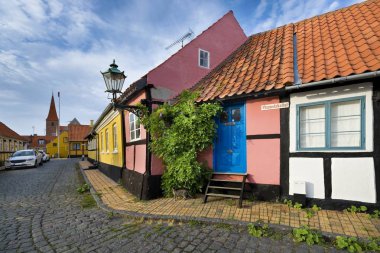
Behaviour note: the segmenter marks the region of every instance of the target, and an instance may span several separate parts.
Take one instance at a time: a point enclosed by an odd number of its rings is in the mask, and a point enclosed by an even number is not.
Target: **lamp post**
[[[123,87],[124,82],[126,78],[124,71],[120,71],[115,63],[114,59],[108,70],[104,72],[101,72],[102,76],[103,76],[106,87],[106,91],[104,91],[112,94],[112,104],[114,109],[126,110],[131,112],[140,117],[142,112],[140,107],[136,106],[128,105],[124,105],[120,103],[117,99],[117,94],[122,93],[121,91]],[[149,107],[153,104],[164,104],[160,101],[154,101],[146,99],[142,99],[141,104]]]

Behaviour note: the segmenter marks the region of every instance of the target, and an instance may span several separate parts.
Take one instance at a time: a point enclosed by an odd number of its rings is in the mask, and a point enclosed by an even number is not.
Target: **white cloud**
[[[3,102],[8,102],[9,110],[0,110],[0,119],[8,124],[21,134],[31,134],[32,124],[36,127],[37,133],[44,134],[45,122],[52,92],[61,91],[61,114],[62,122],[67,122],[76,116],[84,125],[91,119],[96,119],[109,101],[104,91],[104,84],[99,71],[106,69],[114,58],[121,69],[125,70],[128,77],[125,84],[125,88],[167,58],[179,48],[168,51],[164,48],[191,27],[197,35],[222,16],[226,10],[220,7],[218,2],[173,1],[171,5],[164,1],[144,1],[134,0],[109,9],[109,3],[71,0],[64,1],[52,0],[15,0],[13,1],[2,1],[0,8],[0,33],[3,39],[0,40],[0,75],[2,79],[0,86],[0,99],[7,98]]]

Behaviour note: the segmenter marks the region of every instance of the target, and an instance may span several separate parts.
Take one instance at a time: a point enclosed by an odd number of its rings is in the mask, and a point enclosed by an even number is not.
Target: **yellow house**
[[[90,160],[96,160],[99,164],[99,168],[102,172],[115,181],[117,181],[121,178],[124,159],[124,148],[123,133],[124,125],[122,114],[124,113],[113,109],[111,104],[109,104],[94,124],[91,134],[87,136],[88,138],[88,144],[91,151]]]
[[[65,158],[68,157],[69,149],[68,135],[68,131],[62,131],[59,136],[59,137],[54,138],[53,140],[46,145],[46,151],[53,157],[58,157],[58,138],[59,140],[59,145],[60,153],[59,151],[60,156]]]

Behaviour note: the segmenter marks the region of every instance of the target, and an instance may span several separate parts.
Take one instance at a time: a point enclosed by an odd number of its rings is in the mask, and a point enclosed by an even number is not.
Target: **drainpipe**
[[[306,84],[289,86],[285,87],[285,90],[290,91],[290,90],[294,90],[308,88],[337,83],[344,83],[344,82],[360,80],[370,78],[374,78],[380,76],[380,70],[376,71],[370,72],[344,77],[340,77],[326,80],[308,83]]]

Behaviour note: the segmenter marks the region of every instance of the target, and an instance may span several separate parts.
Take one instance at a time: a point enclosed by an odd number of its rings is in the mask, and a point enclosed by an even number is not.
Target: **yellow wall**
[[[98,140],[97,147],[99,154],[99,162],[119,167],[123,167],[123,155],[124,153],[122,137],[122,118],[119,112],[114,119],[110,120],[106,120],[108,116],[114,112],[112,109],[104,118],[97,128],[96,132]],[[116,150],[113,141],[113,126],[116,125],[117,141],[117,148]],[[106,132],[108,129],[108,151],[106,148]],[[103,137],[103,140],[100,138]]]
[[[69,143],[70,147],[70,151],[69,149],[70,154],[69,154],[71,157],[76,156],[80,156],[84,155],[87,156],[88,152],[87,147],[87,141],[81,141],[83,142],[77,141],[70,141]],[[75,150],[74,147],[75,144],[79,144],[79,150]]]
[[[57,157],[58,151],[58,139],[59,137],[60,144],[60,157],[66,158],[67,157],[68,157],[69,148],[68,137],[68,132],[66,131],[64,131],[60,133],[60,136],[55,138],[55,139],[46,145],[46,149],[47,153],[49,153],[51,157]]]

